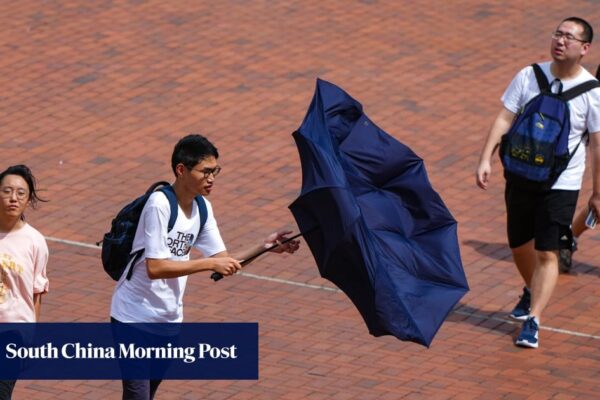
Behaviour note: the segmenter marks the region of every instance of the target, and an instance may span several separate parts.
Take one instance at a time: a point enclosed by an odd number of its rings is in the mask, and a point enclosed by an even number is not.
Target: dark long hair
[[[37,181],[34,176],[30,169],[25,165],[21,164],[8,167],[7,169],[0,173],[0,184],[7,175],[16,175],[22,177],[27,183],[29,191],[29,197],[28,199],[32,208],[36,207],[38,202],[44,202],[48,201],[39,196],[38,193]]]

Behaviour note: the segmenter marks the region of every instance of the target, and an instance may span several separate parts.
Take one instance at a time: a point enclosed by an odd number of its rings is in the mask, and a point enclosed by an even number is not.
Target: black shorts
[[[507,182],[505,190],[505,198],[507,213],[507,227],[508,239],[510,248],[515,248],[523,245],[535,238],[534,246],[537,251],[548,251],[564,249],[571,249],[572,237],[571,225],[577,203],[579,191],[563,190],[552,190],[540,192],[523,190]]]

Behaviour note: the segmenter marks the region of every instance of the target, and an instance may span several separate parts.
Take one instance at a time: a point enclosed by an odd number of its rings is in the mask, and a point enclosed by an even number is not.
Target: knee
[[[544,266],[546,265],[551,266],[555,264],[558,265],[558,251],[538,251],[537,254],[538,261],[538,265]]]
[[[515,255],[520,256],[530,255],[534,255],[536,251],[534,247],[534,243],[532,239],[530,241],[522,245],[517,247],[511,248],[511,252]]]

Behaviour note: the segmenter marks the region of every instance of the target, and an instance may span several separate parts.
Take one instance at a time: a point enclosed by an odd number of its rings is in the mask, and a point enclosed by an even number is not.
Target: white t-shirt
[[[581,95],[568,102],[570,113],[571,130],[568,143],[569,151],[573,152],[582,138],[582,134],[587,130],[591,133],[600,132],[600,88],[596,88]],[[523,106],[540,92],[532,66],[528,66],[521,70],[514,78],[501,98],[505,107],[513,113],[518,113]],[[571,159],[566,169],[559,177],[551,189],[574,190],[580,190],[585,166],[585,138]],[[582,67],[580,72],[575,78],[568,80],[561,80],[563,92],[585,82],[596,78]],[[539,64],[551,84],[555,79],[550,70],[550,61]],[[558,85],[554,84],[552,88],[555,93]]]
[[[167,198],[162,192],[156,192],[150,196],[142,212],[133,243],[133,250],[144,248],[144,255],[136,263],[130,280],[126,279],[127,269],[116,285],[111,304],[111,316],[121,322],[181,322],[183,318],[183,307],[182,300],[188,276],[166,279],[149,279],[144,258],[189,261],[189,252],[192,245],[201,251],[206,258],[226,250],[222,239],[209,201],[205,199],[208,215],[207,220],[198,238],[195,237],[200,229],[200,222],[198,206],[194,200],[191,218],[188,218],[179,206],[177,219],[172,230],[167,234],[168,223],[170,215],[170,206]]]

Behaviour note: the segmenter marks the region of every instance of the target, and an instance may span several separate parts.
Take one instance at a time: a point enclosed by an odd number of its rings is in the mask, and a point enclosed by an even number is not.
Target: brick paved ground
[[[551,32],[561,17],[573,14],[587,17],[600,31],[600,10],[594,1],[376,1],[110,1],[1,1],[0,8],[0,143],[4,165],[24,162],[33,167],[50,202],[27,216],[48,237],[91,244],[100,238],[117,208],[157,179],[170,179],[168,162],[174,141],[187,132],[203,132],[218,145],[224,169],[212,198],[224,237],[232,250],[254,242],[276,227],[294,224],[286,206],[296,197],[300,185],[299,162],[290,133],[301,123],[318,76],[340,85],[361,101],[372,120],[424,157],[432,181],[459,222],[462,257],[472,289],[442,327],[430,349],[388,338],[371,338],[348,299],[320,277],[305,246],[294,258],[265,257],[247,270],[256,276],[243,275],[214,284],[205,275],[191,278],[185,302],[187,321],[258,321],[260,325],[260,379],[256,381],[169,381],[160,386],[159,399],[547,399],[597,398],[600,381],[600,296],[597,233],[582,238],[573,273],[562,277],[542,324],[555,330],[542,330],[539,351],[520,350],[511,344],[518,328],[504,319],[522,289],[505,244],[501,179],[497,162],[492,188],[486,193],[475,188],[473,174],[482,141],[500,105],[498,97],[517,70],[528,63],[547,58]],[[106,321],[112,282],[101,272],[96,249],[49,241],[51,292],[44,298],[44,321]],[[118,399],[120,383],[100,381],[19,381],[15,399]],[[600,51],[595,49],[586,61],[591,69],[600,61]]]

